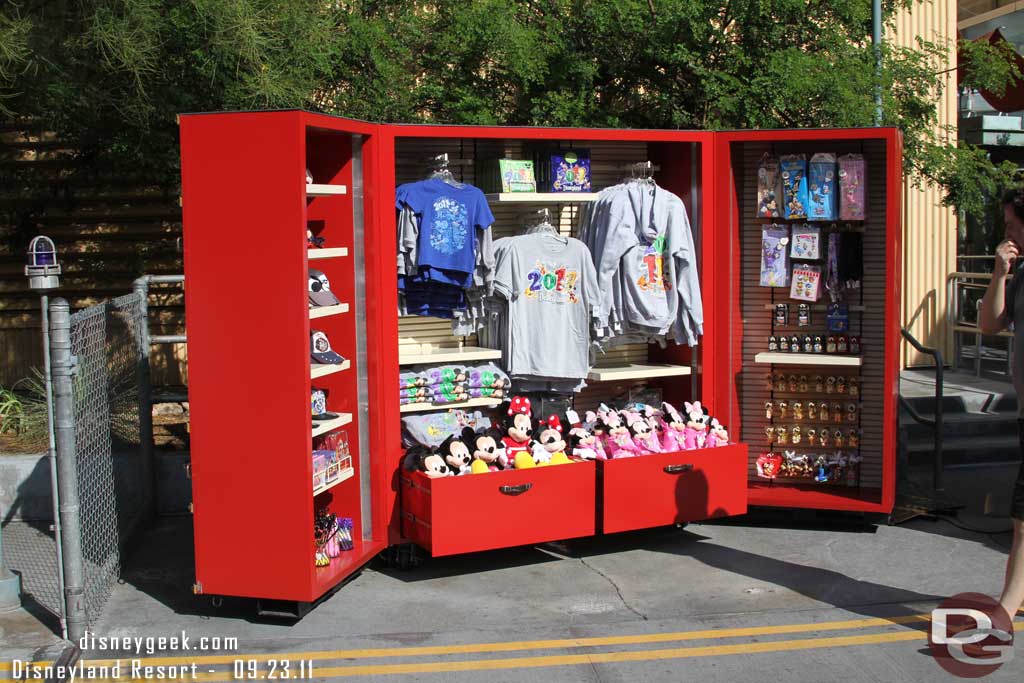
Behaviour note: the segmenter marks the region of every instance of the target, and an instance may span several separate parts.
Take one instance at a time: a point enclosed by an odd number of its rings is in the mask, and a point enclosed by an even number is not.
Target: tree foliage
[[[985,194],[1008,182],[1014,169],[992,164],[982,150],[949,142],[956,135],[936,129],[937,104],[950,79],[952,45],[922,39],[913,50],[886,44],[881,51],[881,79],[876,81],[869,3],[857,0],[495,0],[414,2],[405,0],[10,0],[0,15],[0,105],[8,114],[39,119],[89,156],[139,165],[172,181],[177,175],[176,112],[300,107],[371,120],[458,123],[721,129],[747,128],[868,126],[875,120],[875,84],[882,86],[883,124],[900,126],[905,135],[905,164],[921,178],[942,184],[950,202],[969,212],[980,212]],[[998,89],[1018,75],[1004,50],[969,43],[964,82]],[[883,12],[890,23],[896,10],[919,0],[885,0]]]

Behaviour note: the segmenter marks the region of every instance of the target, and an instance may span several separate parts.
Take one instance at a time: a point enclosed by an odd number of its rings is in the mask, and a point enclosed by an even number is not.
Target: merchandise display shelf
[[[846,367],[857,367],[862,365],[862,356],[849,356],[822,354],[763,352],[755,355],[755,362],[763,364],[810,365]]]
[[[791,316],[796,314],[797,306],[801,303],[807,303],[802,301],[792,300],[794,301],[777,302],[780,303],[785,303],[790,305],[790,312]],[[847,312],[864,312],[867,308],[862,305],[847,305]],[[827,311],[827,304],[818,303],[816,304],[811,304],[811,310],[821,312]],[[777,304],[763,304],[763,310],[774,310]]]
[[[331,258],[343,257],[348,256],[349,250],[344,247],[338,248],[308,249],[308,260],[317,260]]]
[[[312,429],[312,437],[319,436],[339,428],[348,424],[352,421],[352,415],[349,413],[341,413],[337,418],[317,423],[317,426]]]
[[[333,558],[328,566],[314,568],[314,589],[317,594],[322,594],[334,587],[342,580],[367,563],[387,547],[387,543],[383,541],[375,541],[353,538],[353,550],[343,551],[337,558]]]
[[[349,312],[349,305],[346,303],[342,303],[337,305],[316,307],[310,309],[309,318],[315,319]]]
[[[343,185],[319,184],[306,184],[306,193],[307,197],[318,197],[343,195],[347,194],[347,186]]]
[[[355,472],[354,468],[348,467],[340,472],[338,479],[324,485],[314,488],[313,495],[315,497],[328,490],[353,477]]]
[[[454,347],[438,347],[425,350],[407,351],[400,351],[399,358],[399,365],[409,365],[454,362],[460,362],[490,360],[496,360],[501,358],[501,350],[470,346]]]
[[[500,405],[505,399],[483,398],[476,398],[469,401],[439,405],[428,403],[417,403],[402,405],[400,408],[400,412],[404,413],[454,409],[477,407],[494,407]]]
[[[311,364],[311,379],[314,379],[328,375],[346,370],[351,366],[350,360],[346,360],[342,363],[338,364]]]
[[[586,377],[592,381],[601,382],[636,379],[654,379],[662,377],[691,375],[691,370],[689,366],[666,364],[630,364],[625,366],[593,367]]]
[[[588,202],[596,201],[599,193],[570,193],[566,192],[554,193],[526,192],[514,192],[512,193],[490,193],[485,195],[488,201],[526,203],[565,203]]]

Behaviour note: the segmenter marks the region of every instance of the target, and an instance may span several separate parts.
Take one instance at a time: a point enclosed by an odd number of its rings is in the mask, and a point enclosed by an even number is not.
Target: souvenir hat
[[[328,278],[321,270],[309,269],[308,290],[309,301],[315,306],[325,306],[338,305],[340,302],[330,289],[330,284]]]
[[[311,330],[310,343],[311,357],[314,362],[324,364],[342,364],[346,359],[332,350],[328,337],[324,332],[317,330]]]

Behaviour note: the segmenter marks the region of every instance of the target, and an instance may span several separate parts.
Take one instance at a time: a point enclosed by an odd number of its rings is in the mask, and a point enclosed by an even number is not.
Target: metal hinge
[[[194,514],[194,508],[193,503],[190,502],[187,506],[187,509],[190,514]]]
[[[197,581],[192,585],[192,590],[193,594],[203,594],[203,587],[201,581]]]

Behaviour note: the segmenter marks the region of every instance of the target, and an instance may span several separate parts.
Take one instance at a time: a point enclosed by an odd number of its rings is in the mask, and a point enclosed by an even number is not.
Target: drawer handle
[[[499,487],[500,493],[512,496],[516,496],[526,492],[532,488],[532,483],[527,483],[513,486],[509,485],[503,485]]]
[[[692,471],[694,467],[693,464],[678,464],[674,465],[668,465],[663,468],[664,472],[670,474],[677,474],[688,471]]]

